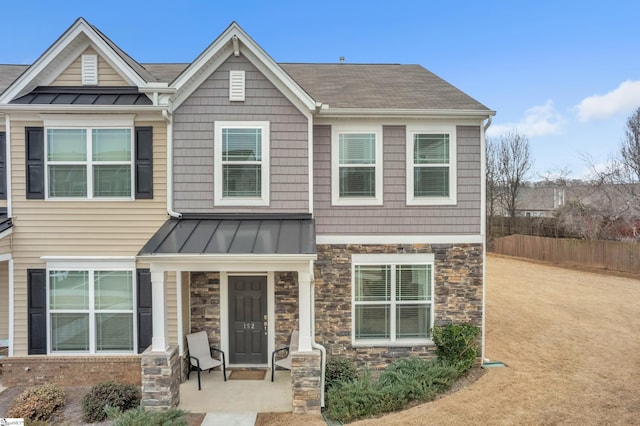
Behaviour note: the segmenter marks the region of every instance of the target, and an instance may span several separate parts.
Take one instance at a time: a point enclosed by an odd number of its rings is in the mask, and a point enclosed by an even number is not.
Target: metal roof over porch
[[[223,255],[227,254],[250,255],[316,255],[315,223],[310,215],[287,215],[283,214],[261,215],[251,215],[217,214],[191,216],[186,214],[180,219],[168,219],[138,253],[138,256],[171,255]]]

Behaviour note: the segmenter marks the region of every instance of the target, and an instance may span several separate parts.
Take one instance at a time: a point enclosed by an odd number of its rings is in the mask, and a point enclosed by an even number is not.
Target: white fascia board
[[[480,244],[484,242],[484,236],[479,234],[461,235],[422,235],[418,234],[398,235],[357,235],[335,234],[316,235],[316,243],[319,244]]]
[[[321,117],[350,117],[354,118],[381,117],[420,117],[427,118],[431,117],[448,118],[472,117],[480,119],[495,115],[495,111],[485,110],[487,111],[471,110],[449,110],[427,109],[416,109],[356,108],[321,108],[316,114]]]
[[[161,271],[208,271],[212,270],[226,272],[259,272],[299,270],[307,271],[309,267],[309,262],[317,259],[317,254],[289,255],[259,255],[243,254],[239,255],[233,254],[198,255],[162,254],[160,255],[142,255],[137,257],[138,261],[148,263],[152,270]]]
[[[75,113],[79,112],[94,113],[102,112],[105,113],[121,113],[125,112],[129,113],[148,112],[160,112],[167,109],[167,106],[153,105],[99,105],[74,105],[52,104],[11,104],[7,105],[0,105],[0,112],[15,113],[15,112],[36,113]],[[11,119],[14,119],[13,114]]]
[[[237,37],[241,43],[240,51],[250,60],[253,55],[253,63],[268,78],[285,93],[290,91],[307,110],[312,111],[316,109],[316,102],[286,73],[282,69],[257,43],[234,22],[200,55],[172,82],[170,86],[175,88],[179,94],[174,101],[174,108],[178,107],[200,84],[205,79],[230,56],[234,53],[233,38]],[[204,72],[204,68],[211,68],[211,72]],[[286,87],[287,91],[283,91],[281,87]],[[190,81],[198,76],[198,80]],[[222,53],[223,59],[218,58]]]
[[[0,233],[0,239],[2,239],[12,234],[13,232],[13,227],[11,227]]]
[[[93,44],[96,49],[102,54],[107,62],[113,67],[123,73],[125,78],[132,84],[142,88],[147,83],[102,39],[84,19],[80,18],[27,69],[0,97],[0,104],[6,104],[16,97],[31,81],[48,67],[53,60],[77,37],[83,33]]]

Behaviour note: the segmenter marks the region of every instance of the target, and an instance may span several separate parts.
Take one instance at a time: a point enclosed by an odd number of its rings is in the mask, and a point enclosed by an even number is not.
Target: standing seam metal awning
[[[184,255],[254,254],[259,255],[277,255],[316,254],[315,225],[311,215],[202,215],[196,216],[184,215],[182,219],[168,219],[138,253],[138,256],[175,254]]]

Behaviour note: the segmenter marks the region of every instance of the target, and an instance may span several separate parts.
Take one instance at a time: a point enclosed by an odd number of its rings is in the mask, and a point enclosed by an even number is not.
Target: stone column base
[[[314,350],[311,352],[296,352],[292,353],[292,357],[291,374],[293,399],[292,404],[294,414],[320,413],[321,409],[321,354],[319,350]]]
[[[150,346],[142,355],[141,363],[142,373],[142,392],[141,405],[145,410],[156,411],[164,410],[177,407],[179,403],[180,366],[178,350],[178,346],[171,346],[164,352],[152,352]]]

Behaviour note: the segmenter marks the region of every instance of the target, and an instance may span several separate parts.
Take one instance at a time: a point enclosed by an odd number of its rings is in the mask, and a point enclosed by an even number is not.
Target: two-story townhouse
[[[8,240],[0,289],[8,295],[3,329],[10,344],[9,377],[29,377],[22,367],[60,363],[72,360],[84,366],[94,363],[167,364],[164,379],[142,368],[143,395],[175,405],[178,401],[177,384],[187,367],[185,335],[203,329],[224,352],[231,367],[270,367],[273,349],[285,345],[294,329],[300,333],[292,368],[294,411],[316,410],[322,403],[322,362],[329,356],[345,356],[377,369],[399,356],[434,354],[430,333],[432,325],[464,321],[484,326],[484,133],[494,112],[418,65],[324,64],[278,64],[234,22],[191,64],[140,65],[81,18],[42,56],[12,81],[0,97],[7,143],[7,229],[0,236]],[[163,397],[144,389],[156,379],[171,383]],[[152,134],[151,147],[138,159],[139,138]],[[145,200],[137,196],[139,183],[153,191]],[[83,83],[95,63],[99,79]],[[30,195],[33,180],[43,194],[37,198]],[[17,71],[7,66],[0,75]]]

